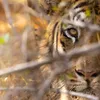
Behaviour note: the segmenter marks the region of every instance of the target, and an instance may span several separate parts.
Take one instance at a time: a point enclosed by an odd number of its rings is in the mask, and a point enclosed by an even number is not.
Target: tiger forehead
[[[89,72],[100,71],[100,62],[98,56],[91,56],[93,57],[89,56],[91,57],[83,57],[79,59],[76,63],[76,68],[74,69],[82,71],[81,70],[84,72]],[[94,71],[94,69],[95,69],[95,70]]]
[[[75,6],[79,7],[77,5],[81,6],[89,4],[93,3],[92,4],[97,0],[61,0],[67,3],[71,3],[73,7],[74,6]]]
[[[78,4],[82,2],[88,2],[89,3],[94,1],[96,0],[60,0],[62,1],[74,3],[77,3]]]

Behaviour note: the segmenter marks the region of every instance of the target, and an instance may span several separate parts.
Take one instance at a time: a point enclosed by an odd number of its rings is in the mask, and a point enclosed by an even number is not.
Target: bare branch
[[[51,21],[49,20],[51,19],[49,15],[48,17],[45,13],[41,12],[43,13],[37,12],[33,9],[27,6],[25,6],[25,8],[26,12],[33,16],[40,18],[42,18],[43,20],[43,18],[47,20],[47,21]]]
[[[83,47],[76,48],[72,50],[69,51],[66,55],[66,56],[73,57],[78,56],[76,57],[81,56],[93,53],[96,54],[94,53],[99,53],[100,47],[100,43],[92,43],[94,44],[87,45],[81,46]]]
[[[0,70],[0,76],[12,73],[24,70],[29,69],[38,68],[45,64],[49,64],[55,61],[61,60],[61,57],[66,59],[70,59],[70,58],[74,57],[78,56],[76,57],[88,54],[89,54],[93,53],[91,52],[98,53],[100,49],[100,43],[96,43],[94,44],[88,45],[78,48],[73,49],[66,53],[60,54],[60,56],[56,56],[55,58],[46,58],[40,61],[36,61],[38,60],[26,63],[19,64],[8,68],[6,68],[2,70]]]
[[[53,61],[49,59],[46,59],[42,61],[34,61],[26,63],[17,64],[17,65],[7,68],[6,68],[2,70],[0,70],[0,76],[7,74],[8,74],[21,71],[24,70],[30,69],[37,68],[45,64],[51,63]]]
[[[71,91],[63,90],[64,91],[60,90],[53,90],[56,92],[65,94],[69,94],[75,96],[83,97],[91,100],[99,100],[99,98],[95,96],[91,95],[78,92]]]
[[[27,45],[28,33],[30,33],[31,29],[32,31],[31,27],[27,27],[23,33],[22,36],[22,46],[21,47],[22,53],[25,59],[26,62],[27,60],[27,56],[28,58],[27,51]]]
[[[3,88],[5,87],[0,87],[0,91],[4,91],[13,90],[20,90],[24,91],[22,90],[32,91],[36,91],[36,89],[28,87],[15,87],[5,88],[7,87]]]
[[[51,83],[54,79],[56,75],[55,73],[51,73],[50,77],[45,81],[44,81],[40,87],[40,89],[37,96],[37,100],[39,100],[43,99],[43,96],[49,88],[51,84]]]
[[[13,33],[17,35],[17,32],[14,26],[13,25],[13,21],[10,10],[9,5],[7,0],[2,0],[2,2],[5,12],[6,16],[8,20],[8,22],[10,25],[12,29]]]

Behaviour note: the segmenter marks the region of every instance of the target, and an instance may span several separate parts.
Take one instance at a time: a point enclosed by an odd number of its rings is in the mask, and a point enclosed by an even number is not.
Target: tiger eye
[[[80,76],[84,76],[84,75],[81,71],[77,70],[74,71]]]
[[[77,29],[73,28],[68,28],[70,29],[67,29],[69,34],[72,36],[77,38],[78,37],[78,33]]]
[[[70,33],[74,35],[77,34],[77,31],[73,29],[70,29]]]
[[[90,76],[93,77],[97,77],[100,73],[100,72],[96,72],[98,73],[94,73]]]

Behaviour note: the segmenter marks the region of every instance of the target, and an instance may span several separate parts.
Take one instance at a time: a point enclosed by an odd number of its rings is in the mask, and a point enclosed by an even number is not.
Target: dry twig
[[[2,2],[5,12],[6,16],[8,20],[8,22],[10,25],[12,29],[13,33],[13,34],[17,35],[17,32],[13,24],[13,20],[11,14],[8,2],[7,0],[2,0]]]
[[[61,57],[66,59],[70,59],[70,58],[78,56],[77,57],[84,55],[94,53],[92,52],[98,53],[100,49],[100,43],[96,43],[94,44],[88,45],[78,48],[73,49],[69,51],[66,53],[59,55],[61,56],[57,56],[54,58],[46,58],[40,61],[36,61],[38,60],[34,61],[25,63],[19,64],[16,65],[8,68],[6,68],[2,70],[0,70],[0,76],[13,73],[16,72],[23,71],[21,70],[31,69],[38,68],[45,64],[49,64],[56,61],[61,60]]]

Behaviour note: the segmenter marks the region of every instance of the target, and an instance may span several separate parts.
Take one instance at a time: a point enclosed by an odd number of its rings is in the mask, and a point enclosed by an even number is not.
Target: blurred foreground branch
[[[92,100],[99,100],[98,97],[91,95],[78,92],[70,91],[65,90],[67,91],[62,90],[64,91],[59,90],[55,90],[55,92],[59,93],[68,94],[75,96],[78,96],[86,98]]]
[[[8,2],[8,0],[2,0],[2,2],[5,12],[8,22],[10,25],[12,29],[13,34],[17,35],[17,32],[13,24],[13,20],[11,14]]]
[[[62,58],[65,59],[69,59],[73,57],[78,57],[84,55],[90,54],[94,52],[95,53],[99,53],[100,47],[100,43],[93,43],[95,44],[88,45],[82,46],[84,47],[76,48],[71,50],[66,53],[60,54],[60,56],[56,56],[55,58],[46,58],[41,61],[36,61],[38,60],[30,62],[29,62],[18,64],[14,66],[7,68],[6,68],[2,70],[0,70],[0,76],[13,73],[16,72],[23,71],[21,70],[31,69],[38,68],[45,64],[49,64],[53,62],[58,61],[60,60],[60,62]]]

